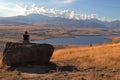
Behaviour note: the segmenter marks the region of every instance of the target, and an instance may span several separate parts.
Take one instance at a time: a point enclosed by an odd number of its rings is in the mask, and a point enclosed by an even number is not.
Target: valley
[[[6,67],[6,69],[1,67],[0,70],[0,79],[6,80],[7,79],[14,80],[12,79],[23,80],[39,80],[37,79],[44,80],[59,80],[57,79],[64,80],[92,80],[96,79],[107,80],[119,80],[120,78],[120,71],[119,66],[120,68],[119,61],[120,62],[119,58],[120,54],[119,55],[120,43],[119,44],[120,40],[119,34],[118,36],[111,36],[107,38],[111,39],[111,42],[102,44],[100,45],[92,45],[94,46],[86,45],[59,45],[53,44],[55,48],[55,50],[51,59],[51,62],[59,67],[56,69],[57,67],[53,65],[51,65],[46,68],[47,67],[33,65],[29,66],[22,66],[15,69],[14,68],[10,69]],[[1,60],[0,61],[2,60],[2,54],[5,47],[5,43],[8,42],[22,42],[22,36],[24,32],[24,31],[28,31],[30,35],[30,40],[37,40],[53,38],[65,38],[77,36],[87,36],[106,35],[116,35],[120,33],[120,29],[116,29],[96,28],[67,28],[69,27],[61,28],[53,27],[47,28],[49,27],[35,26],[13,26],[1,25],[0,28],[0,56]],[[39,69],[40,67],[44,69],[42,70],[48,71],[44,74],[41,74],[41,72]],[[39,74],[34,71],[38,70],[37,71],[39,70]]]
[[[120,29],[112,29],[106,28],[108,29],[104,28],[73,28],[63,27],[65,28],[59,27],[53,27],[47,28],[49,27],[35,26],[31,26],[33,25],[29,26],[30,25],[25,26],[13,26],[1,25],[0,28],[0,41],[18,41],[16,42],[22,41],[22,36],[24,32],[24,31],[28,31],[31,36],[30,40],[37,40],[51,38],[64,38],[68,37],[81,36],[88,36],[103,35],[115,35],[120,34]]]

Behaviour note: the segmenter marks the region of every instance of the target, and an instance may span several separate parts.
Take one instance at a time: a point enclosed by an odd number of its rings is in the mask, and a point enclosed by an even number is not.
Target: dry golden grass
[[[2,62],[0,58],[0,67],[2,64]]]
[[[12,80],[120,80],[120,75],[119,71],[120,67],[120,43],[115,43],[117,44],[110,44],[96,45],[91,47],[89,46],[74,46],[63,49],[59,49],[55,50],[55,51],[51,60],[52,61],[56,63],[57,62],[63,65],[60,66],[67,66],[72,65],[77,67],[81,69],[78,69],[83,71],[79,71],[65,72],[67,71],[60,72],[56,72],[43,74],[29,73],[25,73],[21,71],[21,74],[22,75],[18,75],[18,74],[20,71],[18,70],[11,71],[7,71],[3,69],[0,69],[0,79],[3,80],[7,80],[5,79]],[[96,69],[93,68],[95,67]],[[106,68],[108,69],[103,69]],[[99,70],[101,71],[96,71]],[[91,68],[93,69],[90,69]]]
[[[89,47],[79,47],[64,49],[60,50],[56,50],[54,53],[52,57],[52,61],[55,62],[60,62],[65,64],[66,65],[72,65],[76,66],[80,68],[88,68],[92,67],[101,68],[116,69],[120,69],[120,43],[116,43],[118,44],[107,44],[95,46]],[[68,61],[69,62],[64,62],[64,61]]]

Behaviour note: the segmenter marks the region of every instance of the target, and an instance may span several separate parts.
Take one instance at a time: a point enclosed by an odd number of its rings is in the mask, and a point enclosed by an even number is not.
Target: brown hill
[[[56,62],[57,62],[62,65],[73,65],[79,68],[88,68],[92,67],[99,68],[117,69],[120,69],[120,43],[116,43],[118,44],[106,44],[97,46],[87,47],[83,47],[67,48],[68,49],[57,50],[55,51],[51,61]]]

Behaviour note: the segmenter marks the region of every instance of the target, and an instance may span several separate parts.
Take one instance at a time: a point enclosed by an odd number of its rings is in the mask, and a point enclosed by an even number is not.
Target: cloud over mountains
[[[53,2],[61,4],[69,4],[74,2],[78,0],[52,0]]]
[[[0,11],[2,9],[7,10],[13,12],[7,16],[11,16],[23,15],[34,14],[40,14],[45,15],[51,17],[59,17],[73,19],[81,20],[92,19],[97,19],[103,21],[107,20],[107,19],[103,17],[99,17],[95,14],[92,13],[88,15],[86,14],[80,14],[74,11],[66,10],[60,10],[62,11],[53,8],[49,9],[48,9],[44,7],[39,7],[35,4],[32,5],[32,6],[28,8],[27,6],[22,7],[18,5],[17,5],[13,8],[3,7],[5,6],[0,6]],[[67,3],[71,3],[76,0],[63,0],[60,2]]]

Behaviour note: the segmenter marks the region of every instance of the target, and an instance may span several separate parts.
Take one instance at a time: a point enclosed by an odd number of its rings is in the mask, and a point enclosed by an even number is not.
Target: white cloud
[[[64,2],[62,3],[68,4],[73,2],[77,0],[60,0]]]
[[[0,9],[6,9],[4,10],[8,9],[9,9],[9,8],[2,6],[0,6]]]
[[[17,4],[14,8],[4,7],[6,6],[0,6],[0,10],[2,11],[3,10],[5,11],[1,13],[3,13],[7,14],[6,17],[11,16],[24,15],[26,13],[24,13],[26,10],[26,8],[18,6]],[[9,12],[10,13],[8,13],[8,12]],[[6,12],[7,12],[7,13],[6,13]]]
[[[66,18],[79,20],[94,19],[98,19],[103,21],[108,20],[104,17],[99,17],[95,14],[88,14],[90,15],[83,14],[79,14],[74,11],[64,10],[60,11],[60,10],[53,9],[55,8],[48,9],[44,7],[37,7],[34,3],[29,9],[27,6],[23,7],[17,5],[13,8],[3,7],[5,6],[0,6],[0,11],[2,9],[12,11],[12,14],[7,15],[10,16],[14,16],[21,15],[36,14],[40,14],[45,15],[51,17],[61,17]],[[70,0],[71,2],[73,0]],[[69,1],[67,0],[64,1]]]
[[[58,4],[70,4],[76,1],[77,0],[51,0],[53,3]]]

